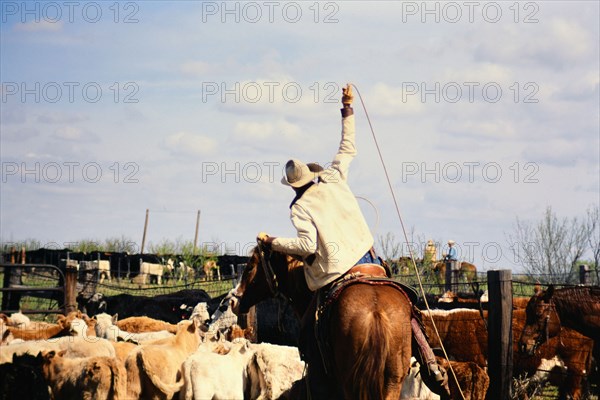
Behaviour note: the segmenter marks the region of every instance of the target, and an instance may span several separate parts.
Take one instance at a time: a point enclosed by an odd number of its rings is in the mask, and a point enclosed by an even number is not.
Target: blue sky
[[[517,268],[505,237],[512,231],[515,219],[538,220],[548,205],[561,217],[582,216],[588,207],[599,202],[599,2],[476,2],[469,6],[462,2],[216,2],[180,1],[98,2],[1,2],[0,72],[2,84],[0,154],[2,161],[0,240],[4,243],[32,238],[47,244],[125,236],[141,244],[145,209],[150,209],[149,242],[193,238],[197,210],[201,210],[200,242],[217,242],[221,248],[244,250],[260,230],[279,236],[295,234],[288,217],[291,191],[278,183],[286,160],[292,158],[328,163],[340,142],[339,95],[345,82],[355,82],[365,99],[406,226],[414,228],[415,238],[462,243],[463,258],[485,268]],[[400,240],[400,227],[363,110],[355,103],[358,155],[351,168],[350,182],[375,236],[391,232]]]

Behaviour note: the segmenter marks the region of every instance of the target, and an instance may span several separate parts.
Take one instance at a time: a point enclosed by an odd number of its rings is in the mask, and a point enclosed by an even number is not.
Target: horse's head
[[[536,288],[536,292],[529,301],[526,308],[526,322],[519,341],[519,352],[533,355],[538,347],[550,338],[559,334],[561,325],[559,316],[552,298],[555,288],[551,286],[545,291]]]
[[[259,245],[254,248],[238,284],[229,294],[233,312],[237,315],[245,313],[254,305],[265,299],[283,294],[293,302],[294,298],[298,299],[297,294],[308,292],[302,268],[303,264],[299,259],[273,250],[266,246]],[[296,301],[300,307],[303,302]]]
[[[435,262],[432,267],[432,271],[437,273],[441,271],[443,268],[445,271],[445,263],[443,262]]]
[[[264,263],[269,262],[265,259],[270,256],[256,246],[253,250],[248,261],[237,286],[230,292],[232,311],[237,315],[247,313],[251,306],[271,296],[271,292],[269,288],[269,284],[265,270],[263,269],[261,259],[265,258]]]

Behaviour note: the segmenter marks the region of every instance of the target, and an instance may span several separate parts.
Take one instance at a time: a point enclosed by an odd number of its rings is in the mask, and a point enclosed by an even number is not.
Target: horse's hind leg
[[[396,400],[400,399],[402,385],[410,367],[410,358],[412,354],[411,340],[408,340],[412,334],[410,322],[400,322],[400,320],[396,320],[392,329],[396,334],[397,339],[392,354],[386,362],[385,375],[386,400]],[[404,337],[406,340],[399,339]]]
[[[402,388],[402,384],[406,376],[410,362],[410,354],[406,355],[401,351],[394,360],[390,360],[386,369],[386,379],[385,386],[386,400],[399,400]],[[405,369],[404,366],[408,366]]]

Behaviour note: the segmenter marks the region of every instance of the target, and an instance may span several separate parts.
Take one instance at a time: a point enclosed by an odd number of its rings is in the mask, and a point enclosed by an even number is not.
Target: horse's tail
[[[352,393],[358,394],[356,398],[361,400],[374,399],[383,399],[385,392],[385,371],[387,358],[390,350],[390,341],[392,337],[391,323],[387,315],[377,310],[372,313],[367,315],[365,319],[365,323],[367,327],[365,336],[356,361],[353,367],[351,376],[352,382],[347,382],[352,388]]]

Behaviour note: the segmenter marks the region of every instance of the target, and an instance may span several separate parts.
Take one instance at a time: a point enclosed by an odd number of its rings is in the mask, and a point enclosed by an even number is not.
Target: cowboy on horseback
[[[326,381],[327,371],[324,362],[326,358],[317,337],[315,327],[317,310],[329,288],[349,274],[359,274],[391,278],[391,273],[385,264],[375,253],[373,248],[374,240],[356,199],[349,187],[347,181],[350,163],[357,153],[355,143],[355,121],[351,105],[353,100],[352,86],[348,85],[343,89],[342,102],[342,135],[339,149],[330,166],[326,169],[315,163],[306,164],[293,158],[287,162],[282,183],[295,191],[295,196],[290,205],[290,215],[292,223],[297,231],[297,237],[292,238],[272,237],[263,232],[259,233],[257,240],[261,243],[283,253],[302,257],[305,265],[304,272],[308,288],[315,293],[311,303],[301,322],[300,343],[300,351],[308,365],[307,380],[311,399],[329,399],[337,397],[335,393],[330,393]]]

